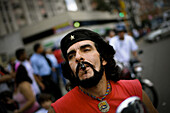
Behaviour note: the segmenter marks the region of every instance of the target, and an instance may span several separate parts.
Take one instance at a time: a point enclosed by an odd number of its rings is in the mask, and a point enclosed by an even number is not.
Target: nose
[[[84,60],[84,59],[81,54],[82,53],[78,51],[77,53],[76,51],[76,57],[75,55],[76,61],[77,63]]]

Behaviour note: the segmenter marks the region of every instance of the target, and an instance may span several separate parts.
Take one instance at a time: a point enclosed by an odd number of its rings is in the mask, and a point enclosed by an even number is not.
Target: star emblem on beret
[[[75,39],[74,35],[71,35],[70,39],[72,40]]]

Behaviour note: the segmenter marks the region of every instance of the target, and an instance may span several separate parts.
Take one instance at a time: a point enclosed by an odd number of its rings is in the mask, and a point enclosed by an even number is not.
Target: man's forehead
[[[93,46],[94,44],[94,42],[90,40],[82,40],[84,41],[80,41],[75,43],[68,48],[67,53],[72,50],[74,50],[78,49],[82,46],[88,44]]]

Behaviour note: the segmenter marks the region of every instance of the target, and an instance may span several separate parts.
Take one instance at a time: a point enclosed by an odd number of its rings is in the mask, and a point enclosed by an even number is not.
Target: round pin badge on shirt
[[[99,110],[104,113],[108,112],[110,108],[110,107],[106,100],[102,101],[98,104],[98,106]]]

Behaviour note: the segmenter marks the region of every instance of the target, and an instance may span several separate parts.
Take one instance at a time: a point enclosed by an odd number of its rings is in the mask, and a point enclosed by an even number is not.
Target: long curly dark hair
[[[120,76],[119,78],[120,74],[120,68],[117,66],[115,61],[113,57],[114,57],[115,51],[111,51],[107,50],[107,47],[106,49],[103,45],[103,47],[95,43],[95,46],[101,56],[107,63],[104,67],[106,75],[107,80],[112,80],[116,82],[116,81],[120,80]]]

